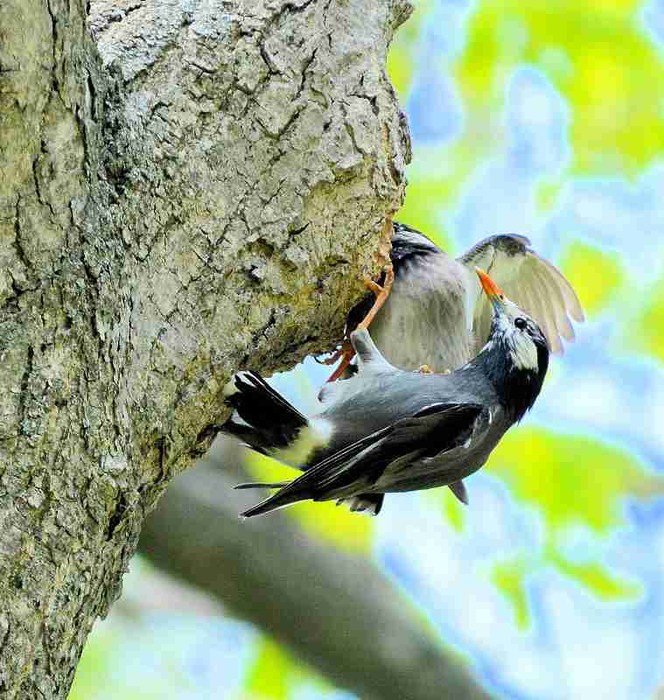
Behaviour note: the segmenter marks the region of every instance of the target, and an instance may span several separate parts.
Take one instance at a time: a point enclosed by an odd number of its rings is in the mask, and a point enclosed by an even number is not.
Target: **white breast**
[[[469,310],[471,283],[471,275],[465,267],[443,253],[418,259],[415,264],[402,270],[395,281],[389,298],[370,328],[371,335],[380,350],[389,362],[404,369],[415,369],[425,364],[438,372],[457,369],[471,358],[472,341],[468,328],[472,314]]]

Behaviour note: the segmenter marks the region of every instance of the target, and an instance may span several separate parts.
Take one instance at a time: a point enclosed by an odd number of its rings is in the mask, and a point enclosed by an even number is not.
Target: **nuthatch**
[[[358,371],[348,380],[327,384],[321,392],[322,412],[306,418],[254,372],[238,372],[226,387],[226,402],[236,410],[221,430],[242,439],[251,448],[304,471],[302,475],[289,482],[273,484],[247,484],[240,487],[265,487],[278,489],[272,496],[242,513],[246,517],[261,514],[303,500],[347,502],[353,510],[379,513],[386,493],[448,486],[461,501],[468,502],[463,479],[482,467],[506,431],[531,408],[541,389],[549,362],[549,345],[539,325],[506,296],[485,272],[476,270],[492,312],[488,341],[474,358],[448,375],[401,370],[389,363],[374,344],[365,326],[353,332],[350,338],[358,361]]]

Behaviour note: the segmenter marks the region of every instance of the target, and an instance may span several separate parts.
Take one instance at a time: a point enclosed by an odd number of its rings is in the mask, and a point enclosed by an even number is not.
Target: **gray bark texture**
[[[478,700],[490,697],[473,678],[457,656],[441,646],[423,616],[366,557],[342,553],[311,539],[283,513],[242,522],[236,514],[256,500],[256,493],[232,490],[233,485],[249,478],[241,468],[241,457],[229,445],[218,445],[193,469],[178,477],[145,523],[139,548],[161,569],[201,588],[221,601],[230,612],[257,625],[338,686],[352,691],[364,700]]]
[[[322,350],[339,340],[344,314],[361,292],[361,275],[380,269],[391,216],[401,203],[409,148],[405,125],[384,68],[391,33],[411,10],[407,0],[77,0],[1,0],[0,5],[0,645],[0,696],[10,698],[65,697],[90,626],[116,598],[144,518],[171,478],[205,450],[212,436],[207,427],[225,418],[219,395],[231,372],[242,366],[268,371],[289,366],[308,352]]]

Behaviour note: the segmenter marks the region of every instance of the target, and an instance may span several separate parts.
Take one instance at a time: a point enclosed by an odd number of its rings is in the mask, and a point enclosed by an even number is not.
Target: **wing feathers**
[[[557,332],[565,339],[569,341],[573,341],[575,337],[575,333],[567,314],[569,313],[564,299],[562,290],[556,280],[545,267],[533,268],[534,279],[539,282],[544,290],[548,293],[549,298],[553,301],[551,308],[552,313],[555,317],[555,324]]]
[[[569,282],[556,267],[546,260],[538,257],[540,263],[547,270],[561,292],[565,300],[565,307],[572,319],[580,323],[584,321],[585,317],[579,300],[574,290]]]
[[[367,491],[378,480],[389,465],[399,463],[398,475],[407,474],[409,463],[420,455],[433,456],[458,446],[467,440],[483,407],[477,404],[434,404],[424,408],[417,413],[371,434],[343,448],[316,464],[270,497],[241,514],[246,517],[260,514],[304,499],[321,500],[351,497]]]
[[[529,269],[525,270],[520,277],[518,289],[513,292],[510,298],[520,305],[520,297],[522,297],[525,310],[535,318],[541,327],[554,353],[561,353],[563,348],[557,326],[555,312],[555,301],[550,298],[549,290],[538,275],[535,266],[529,265]]]
[[[481,241],[459,260],[470,267],[479,262],[488,266],[487,271],[506,292],[507,296],[531,315],[539,323],[553,351],[559,353],[563,351],[562,339],[572,341],[575,335],[570,318],[580,323],[585,319],[577,296],[569,282],[555,266],[535,253],[529,246],[528,240],[520,236],[500,235]],[[474,329],[479,349],[486,341],[490,330],[491,319],[490,306],[484,295],[479,295],[474,314]]]

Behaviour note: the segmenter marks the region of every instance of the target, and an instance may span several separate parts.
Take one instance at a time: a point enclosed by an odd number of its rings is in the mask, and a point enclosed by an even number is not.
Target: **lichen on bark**
[[[4,0],[0,6],[0,567],[0,694],[9,697],[65,697],[89,628],[117,596],[144,517],[174,473],[205,448],[206,427],[224,417],[219,392],[232,371],[242,366],[268,371],[292,365],[308,352],[323,350],[339,339],[344,314],[361,292],[361,275],[378,269],[378,246],[385,224],[401,203],[409,146],[404,122],[384,68],[391,33],[410,11],[406,0],[92,0]]]

